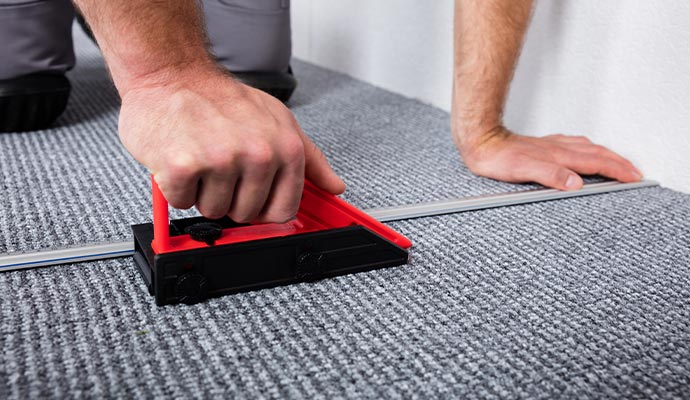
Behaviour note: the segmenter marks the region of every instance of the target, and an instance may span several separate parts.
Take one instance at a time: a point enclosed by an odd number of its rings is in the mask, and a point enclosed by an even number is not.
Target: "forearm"
[[[524,35],[528,25],[532,8],[532,0],[456,0],[454,36],[455,43],[454,64],[453,114],[452,121],[455,138],[461,148],[471,142],[482,140],[481,136],[501,125],[502,112]]]
[[[115,84],[121,95],[143,82],[152,83],[169,80],[172,75],[178,75],[190,70],[212,70],[216,67],[206,50],[202,17],[196,0],[157,1],[151,0],[106,1],[97,0],[73,0],[90,24],[106,60]]]

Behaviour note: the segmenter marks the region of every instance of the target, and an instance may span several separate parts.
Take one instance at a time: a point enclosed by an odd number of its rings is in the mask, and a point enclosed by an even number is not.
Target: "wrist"
[[[488,129],[484,129],[476,131],[472,131],[460,136],[456,136],[456,143],[461,155],[466,158],[470,158],[478,154],[484,149],[491,147],[495,143],[503,141],[514,135],[509,130],[502,125],[498,124]]]
[[[509,135],[509,131],[504,127],[500,118],[482,118],[463,116],[459,116],[454,112],[451,117],[451,129],[454,140],[459,150],[463,153],[470,151],[495,138]]]
[[[233,81],[210,60],[202,60],[184,61],[179,61],[158,67],[154,67],[139,71],[129,71],[125,73],[117,75],[113,73],[114,81],[122,99],[132,92],[148,89],[167,87],[168,88],[181,88],[187,86],[191,86],[212,80],[222,78],[228,81]]]
[[[496,102],[494,97],[481,96],[477,94],[487,94],[482,91],[472,90],[461,90],[457,85],[454,89],[454,93],[451,110],[451,127],[454,139],[458,145],[464,147],[479,141],[496,131],[503,126],[502,119],[502,107],[499,102]]]

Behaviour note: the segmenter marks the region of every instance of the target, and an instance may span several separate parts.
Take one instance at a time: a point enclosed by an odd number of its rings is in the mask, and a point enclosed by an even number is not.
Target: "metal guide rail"
[[[605,182],[586,184],[581,190],[565,192],[553,189],[541,189],[501,194],[451,199],[433,202],[385,208],[377,208],[364,210],[367,214],[381,222],[388,222],[422,217],[426,217],[492,208],[547,201],[649,187],[658,186],[658,182],[646,180],[633,183]],[[108,243],[98,243],[58,248],[52,248],[30,252],[19,252],[0,255],[0,272],[39,267],[132,256],[134,252],[134,244],[132,239]]]

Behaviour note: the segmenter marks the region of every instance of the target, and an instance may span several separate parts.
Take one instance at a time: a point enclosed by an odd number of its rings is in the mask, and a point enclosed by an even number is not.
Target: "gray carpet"
[[[118,96],[108,79],[102,59],[96,47],[79,31],[75,31],[78,54],[78,67],[69,74],[74,87],[68,108],[55,129],[27,134],[0,135],[0,171],[5,199],[0,205],[0,226],[11,228],[0,233],[0,253],[93,241],[117,240],[130,237],[130,224],[147,221],[150,217],[150,194],[148,173],[121,147],[117,133]],[[304,130],[320,145],[349,187],[344,198],[362,208],[400,205],[455,197],[525,190],[536,185],[513,185],[473,176],[461,163],[450,137],[447,113],[312,65],[296,61],[294,67],[301,84],[290,104]]]
[[[690,197],[661,187],[393,223],[415,243],[408,266],[214,299],[200,305],[156,307],[129,258],[0,274],[0,398],[77,397],[403,398],[426,397],[518,398],[690,398]],[[3,199],[0,211],[0,252],[125,237],[130,223],[146,220],[149,212],[147,176],[118,146],[115,130],[117,100],[95,51],[79,37],[80,66],[72,75],[76,92],[59,128],[46,132],[0,136],[0,171],[3,175]],[[402,204],[448,197],[515,190],[516,186],[473,177],[460,164],[448,138],[446,113],[307,64],[298,63],[295,68],[302,84],[292,104],[302,125],[323,147],[350,187],[347,198],[362,207]]]

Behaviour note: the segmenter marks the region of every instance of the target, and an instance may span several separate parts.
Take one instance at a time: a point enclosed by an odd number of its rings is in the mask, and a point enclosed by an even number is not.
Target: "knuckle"
[[[594,152],[595,154],[600,156],[608,153],[609,151],[607,148],[601,145],[593,145]]]
[[[167,171],[167,175],[170,180],[182,180],[190,177],[196,174],[198,170],[198,165],[192,158],[180,154],[180,156],[168,158],[165,163],[165,168]]]
[[[558,162],[567,158],[571,155],[571,150],[564,146],[555,146],[551,147],[548,147],[545,154],[548,158],[554,162]]]
[[[211,219],[217,219],[222,218],[225,214],[226,210],[222,210],[220,207],[207,205],[203,204],[197,204],[197,210],[205,217]]]
[[[302,140],[298,137],[291,135],[290,139],[286,139],[285,143],[283,144],[282,149],[284,156],[288,161],[292,161],[298,159],[303,158],[305,149]]]
[[[300,201],[296,201],[294,204],[288,207],[284,210],[284,216],[287,218],[291,219],[295,217],[298,213],[300,206]]]
[[[297,214],[299,207],[299,201],[294,204],[286,204],[275,208],[270,210],[266,215],[270,215],[271,219],[279,223],[283,223],[288,221],[294,218]]]
[[[296,213],[292,213],[285,211],[271,211],[266,213],[262,220],[267,223],[276,223],[280,224],[285,223],[293,219]]]
[[[256,215],[251,213],[243,212],[232,212],[232,211],[227,215],[234,221],[238,223],[249,223],[253,221],[256,217]]]
[[[190,208],[194,205],[194,201],[180,197],[171,197],[168,201],[171,206],[177,209],[180,209],[185,210]]]
[[[275,157],[275,152],[272,147],[265,143],[261,144],[256,144],[252,146],[248,152],[247,157],[248,161],[252,164],[259,167],[266,167],[270,166],[273,162]]]
[[[212,152],[207,155],[207,163],[209,168],[215,171],[228,171],[234,169],[236,166],[236,157],[233,151],[216,150]]]

